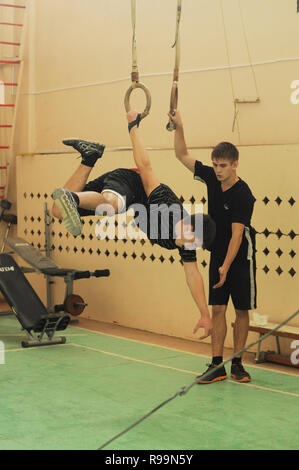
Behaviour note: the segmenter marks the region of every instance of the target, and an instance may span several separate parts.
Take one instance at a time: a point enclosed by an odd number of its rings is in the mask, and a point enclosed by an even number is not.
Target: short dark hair
[[[202,239],[202,249],[209,249],[213,243],[216,235],[216,225],[214,221],[210,215],[199,213],[190,215],[189,222],[192,227],[193,231],[195,231],[195,237]]]
[[[217,159],[227,159],[231,161],[232,162],[237,161],[239,158],[239,152],[237,148],[232,144],[228,142],[221,142],[213,149],[211,157]]]

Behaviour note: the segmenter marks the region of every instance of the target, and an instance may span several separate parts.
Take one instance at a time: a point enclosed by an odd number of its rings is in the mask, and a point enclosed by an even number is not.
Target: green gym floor
[[[0,429],[0,450],[95,450],[111,438],[125,429],[183,387],[192,384],[196,374],[206,369],[207,357],[166,347],[159,346],[73,326],[66,330],[67,343],[62,345],[25,349],[21,347],[22,332],[16,319],[11,316],[0,318],[0,338],[5,344],[5,363],[0,365],[0,406],[1,410]],[[230,379],[216,384],[195,386],[184,396],[179,396],[104,449],[106,450],[210,450],[214,449],[223,450],[298,450],[299,376],[285,368],[285,372],[278,372],[264,367],[252,365],[246,367],[254,380],[249,384],[238,384]]]

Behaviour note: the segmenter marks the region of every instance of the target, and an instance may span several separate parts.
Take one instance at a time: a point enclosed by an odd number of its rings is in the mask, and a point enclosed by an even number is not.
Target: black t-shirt
[[[223,255],[227,252],[228,247],[232,234],[232,222],[244,224],[245,228],[243,235],[243,239],[237,255],[236,260],[246,259],[248,251],[248,235],[254,237],[254,229],[250,226],[255,200],[255,199],[248,185],[241,178],[229,189],[223,192],[221,188],[221,182],[218,181],[213,168],[209,166],[204,165],[197,160],[195,164],[194,177],[195,179],[205,183],[207,185],[208,201],[208,214],[212,217],[216,224],[216,236],[211,249],[212,253]]]
[[[175,243],[176,236],[174,230],[176,223],[188,214],[183,207],[181,202],[171,189],[167,185],[161,184],[153,190],[147,199],[146,207],[147,211],[147,223],[141,220],[138,211],[135,211],[135,221],[137,226],[146,233],[149,239],[152,244],[157,244],[162,247],[169,250],[178,249],[181,257],[181,261],[186,262],[192,262],[196,261],[196,251],[178,247]],[[130,207],[134,208],[134,204]]]

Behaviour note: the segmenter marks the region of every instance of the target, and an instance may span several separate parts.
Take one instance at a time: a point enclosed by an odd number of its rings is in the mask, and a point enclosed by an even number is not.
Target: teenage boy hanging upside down
[[[215,224],[211,217],[200,213],[191,215],[186,212],[178,198],[168,186],[160,182],[152,168],[149,157],[139,134],[140,115],[130,110],[127,114],[128,127],[133,149],[133,154],[138,171],[130,169],[120,168],[110,171],[87,183],[90,174],[97,160],[102,157],[105,146],[98,144],[77,139],[63,140],[64,144],[71,146],[81,154],[82,160],[76,171],[66,183],[64,188],[59,188],[54,191],[52,196],[54,200],[52,211],[53,216],[62,219],[69,232],[76,236],[80,235],[82,228],[81,217],[99,214],[114,215],[142,205],[145,209],[147,215],[146,220],[141,220],[140,214],[135,209],[134,216],[137,224],[142,231],[146,233],[152,244],[157,244],[166,249],[179,251],[184,269],[186,281],[195,302],[200,312],[200,318],[192,332],[196,333],[202,327],[204,332],[200,339],[208,337],[212,330],[212,324],[206,300],[203,280],[198,268],[196,258],[196,247],[202,247],[208,249],[213,242],[215,235]]]

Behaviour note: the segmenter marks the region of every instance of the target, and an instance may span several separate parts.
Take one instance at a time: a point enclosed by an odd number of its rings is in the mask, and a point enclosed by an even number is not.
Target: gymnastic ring
[[[149,90],[142,83],[138,82],[133,82],[132,84],[126,92],[124,102],[125,108],[127,112],[131,110],[130,103],[130,97],[133,90],[137,88],[141,88],[144,92],[146,97],[146,106],[144,110],[141,114],[141,119],[145,118],[149,113],[151,106],[151,96]]]
[[[174,114],[174,110],[177,109],[178,97],[178,85],[177,81],[174,81],[172,87],[171,91],[170,104],[170,111],[169,111],[173,116]],[[176,129],[176,125],[174,121],[170,119],[169,120],[169,121],[166,127],[166,128],[168,131],[172,131]]]

